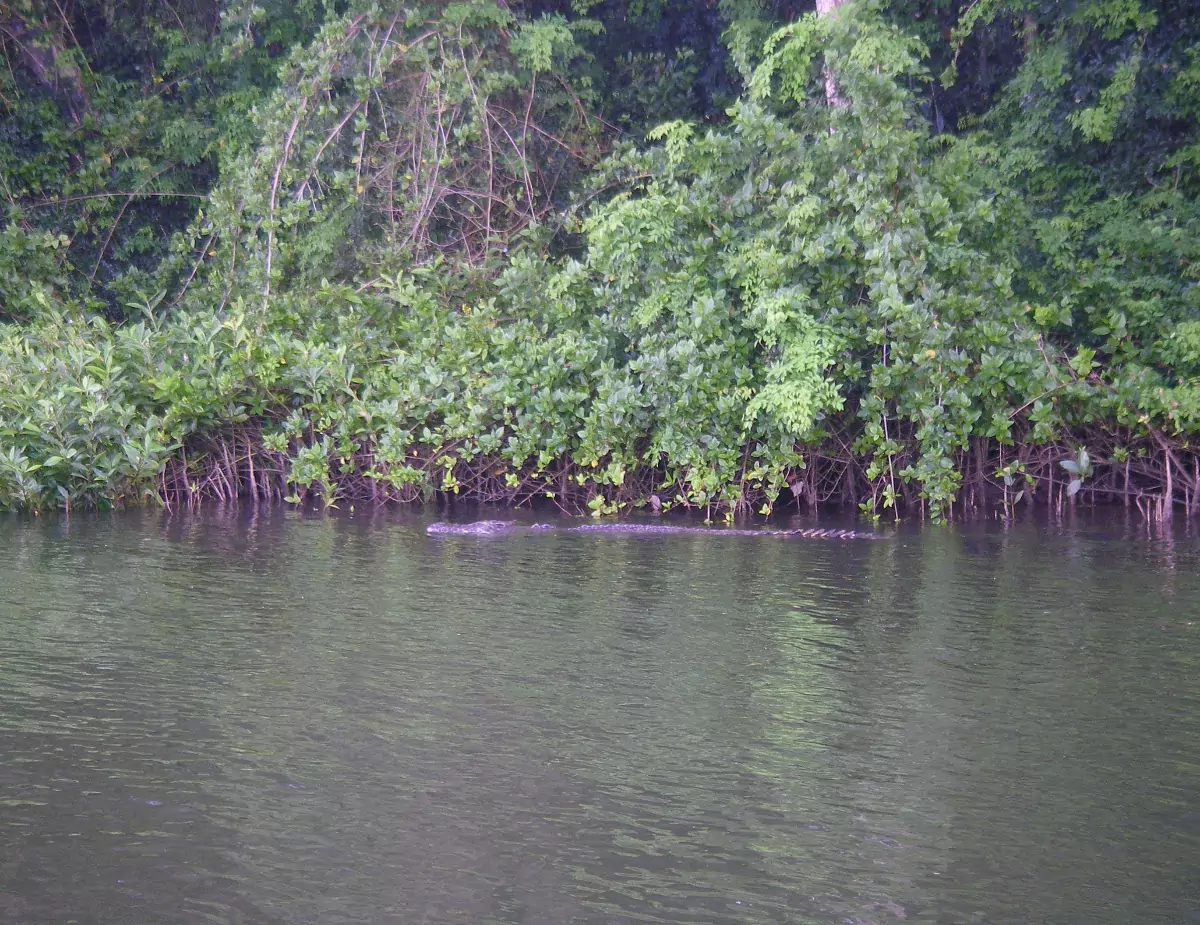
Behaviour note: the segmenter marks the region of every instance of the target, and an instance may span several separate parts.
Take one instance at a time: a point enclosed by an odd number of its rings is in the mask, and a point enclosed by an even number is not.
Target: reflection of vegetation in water
[[[832,563],[818,553],[813,562],[789,563],[797,579],[788,584],[788,597],[772,599],[762,631],[772,648],[757,674],[753,703],[759,720],[746,761],[767,802],[782,824],[763,828],[752,843],[773,880],[793,881],[796,898],[815,920],[883,921],[903,911],[912,893],[913,858],[894,855],[890,847],[911,836],[900,819],[879,818],[872,811],[891,798],[895,767],[880,772],[876,759],[895,760],[867,717],[877,705],[893,709],[904,688],[893,670],[877,671],[871,664],[878,659],[903,658],[910,627],[894,576],[908,556],[896,543],[854,556],[852,568],[835,553]],[[829,866],[835,855],[843,862]]]
[[[1153,678],[1113,652],[1134,652],[1179,629],[1127,614],[1174,612],[1176,594],[1195,595],[1200,588],[1193,579],[1161,600],[1156,585],[1175,570],[1171,556],[1142,571],[1143,561],[1115,569],[1113,557],[1130,555],[1121,538],[1066,536],[1042,539],[1022,531],[971,535],[934,534],[867,550],[852,578],[810,575],[793,619],[775,624],[780,666],[759,676],[770,732],[758,731],[749,766],[769,785],[770,803],[792,825],[762,830],[754,844],[765,866],[815,902],[821,914],[884,922],[901,910],[929,909],[922,898],[934,880],[949,890],[995,889],[1011,875],[1032,882],[1061,866],[1066,842],[1089,828],[1103,845],[1127,844],[1120,852],[1148,882],[1181,896],[1177,870],[1168,875],[1144,861],[1155,838],[1153,826],[1129,825],[1128,802],[1149,808],[1172,792],[1152,783],[1130,786],[1126,770],[1104,756],[1116,736],[1155,699]],[[1164,755],[1193,753],[1196,739],[1152,709]],[[1068,917],[1077,913],[1069,898],[1046,896],[1040,908]],[[1025,840],[1030,824],[1044,833],[1038,846]],[[1172,661],[1192,646],[1169,643]],[[1093,713],[1082,704],[1111,704]]]
[[[1133,889],[1173,916],[1189,894],[1184,806],[1198,747],[1190,725],[1197,632],[1186,625],[1200,588],[1193,544],[1153,545],[1094,528],[908,532],[885,544],[782,544],[683,536],[653,538],[540,535],[489,542],[433,540],[392,515],[304,517],[265,507],[227,517],[75,516],[68,520],[0,521],[5,691],[0,710],[16,744],[5,766],[10,795],[36,831],[77,833],[72,840],[45,843],[22,864],[62,865],[67,849],[112,873],[131,852],[162,875],[142,910],[182,909],[181,898],[252,903],[259,920],[297,921],[299,906],[350,919],[367,906],[515,922],[515,904],[554,906],[556,922],[670,906],[690,921],[864,920],[931,914],[1018,921],[1043,913],[1069,925],[1109,921]],[[17,892],[59,920],[64,895],[83,895],[97,882],[80,877],[45,893],[20,864]],[[1089,878],[1098,854],[1112,862],[1103,884]],[[74,749],[70,784],[58,749]]]

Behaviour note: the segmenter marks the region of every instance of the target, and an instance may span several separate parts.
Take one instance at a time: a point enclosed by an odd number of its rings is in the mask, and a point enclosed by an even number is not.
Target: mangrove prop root
[[[325,479],[307,486],[293,482],[290,457],[311,443],[312,435],[295,438],[285,452],[266,448],[258,424],[249,424],[214,436],[192,438],[160,469],[152,489],[167,508],[193,508],[205,502],[299,499],[320,503],[373,505],[456,500],[512,506],[547,503],[568,515],[582,514],[601,494],[606,504],[626,511],[657,496],[676,508],[741,513],[769,504],[778,510],[862,505],[867,514],[898,517],[902,512],[921,513],[927,509],[920,485],[895,476],[917,461],[912,448],[897,453],[887,465],[871,467],[882,475],[870,479],[864,460],[852,454],[853,431],[838,432],[821,446],[801,448],[805,466],[787,473],[778,494],[743,476],[726,496],[700,505],[689,501],[688,471],[644,464],[630,469],[621,485],[600,485],[586,478],[594,469],[577,465],[568,455],[545,469],[517,466],[498,456],[465,453],[459,444],[410,447],[402,467],[382,462],[368,443],[347,458],[331,457]],[[1003,445],[987,440],[974,440],[953,460],[964,481],[953,509],[956,516],[1011,518],[1035,504],[1059,516],[1075,508],[1114,503],[1136,508],[1151,520],[1167,523],[1175,510],[1185,517],[1200,514],[1200,453],[1183,440],[1164,435],[1096,430],[1079,432],[1053,443]],[[1060,464],[1075,457],[1086,446],[1094,467],[1074,496],[1068,492],[1072,477]],[[1006,486],[1000,470],[1019,466],[1013,484]],[[890,487],[894,506],[884,510],[881,501]],[[912,435],[900,433],[901,447]]]

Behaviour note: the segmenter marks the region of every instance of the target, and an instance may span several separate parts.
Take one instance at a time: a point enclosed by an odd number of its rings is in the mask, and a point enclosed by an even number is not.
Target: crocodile
[[[512,521],[496,520],[480,520],[467,523],[458,523],[436,522],[429,525],[426,532],[431,535],[443,534],[481,536],[506,535],[527,532],[534,532],[554,530],[554,526],[550,524],[523,524]]]
[[[841,529],[809,528],[791,529],[744,529],[634,523],[604,523],[600,524],[587,524],[564,528],[561,532],[642,535],[696,534],[730,536],[817,538],[822,539],[882,539],[881,534]],[[462,524],[438,522],[429,525],[426,532],[431,535],[499,536],[526,533],[550,532],[557,529],[554,524],[539,523],[529,524],[500,520],[481,520]]]

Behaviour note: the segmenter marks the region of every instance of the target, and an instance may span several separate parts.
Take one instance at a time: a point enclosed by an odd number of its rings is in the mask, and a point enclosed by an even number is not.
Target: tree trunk
[[[840,108],[846,106],[848,102],[841,94],[838,87],[833,73],[827,63],[824,72],[826,98],[829,105]],[[834,12],[849,0],[816,0],[816,9],[819,16],[826,16]]]

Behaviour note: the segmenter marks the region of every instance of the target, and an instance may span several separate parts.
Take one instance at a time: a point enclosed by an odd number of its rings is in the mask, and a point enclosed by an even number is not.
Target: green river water
[[[1111,925],[1200,922],[1200,540],[1153,538],[1118,521],[903,529],[886,542],[696,536],[643,537],[548,534],[489,539],[425,536],[424,522],[404,514],[312,516],[273,510],[181,517],[150,513],[0,522],[0,923],[135,925],[346,923],[719,923]]]

